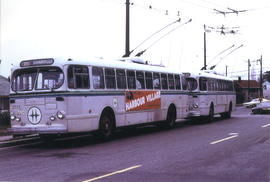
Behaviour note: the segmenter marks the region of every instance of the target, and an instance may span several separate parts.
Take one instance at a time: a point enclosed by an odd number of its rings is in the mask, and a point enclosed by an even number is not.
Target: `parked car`
[[[254,99],[253,99],[249,102],[242,103],[244,104],[242,105],[248,108],[252,108],[256,106],[257,104],[261,103],[266,102],[270,102],[270,100],[269,100],[262,98],[261,102],[260,103],[260,99],[258,98]]]
[[[253,108],[252,109],[252,113],[255,114],[270,114],[270,102],[263,102],[258,104],[257,105],[257,106]]]

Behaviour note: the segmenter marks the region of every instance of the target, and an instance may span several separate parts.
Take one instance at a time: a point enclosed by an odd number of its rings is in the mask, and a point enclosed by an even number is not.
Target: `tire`
[[[225,113],[225,118],[227,119],[231,118],[232,107],[232,103],[230,103],[229,110],[229,111]]]
[[[107,114],[102,114],[101,119],[100,117],[99,129],[98,133],[100,138],[104,140],[106,140],[110,139],[113,133],[114,129],[114,123],[112,118],[114,118],[111,115]]]
[[[208,122],[212,122],[214,119],[214,107],[212,103],[209,110],[209,114],[207,120],[208,118]]]
[[[175,126],[176,116],[176,110],[174,106],[170,106],[167,114],[166,123],[166,127],[169,128],[173,128]]]

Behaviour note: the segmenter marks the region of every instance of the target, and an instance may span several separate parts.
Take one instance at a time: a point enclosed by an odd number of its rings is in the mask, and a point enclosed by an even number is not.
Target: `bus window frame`
[[[91,73],[88,66],[86,65],[82,65],[70,64],[72,65],[68,65],[67,70],[67,74],[66,79],[67,77],[68,88],[71,89],[75,89],[79,90],[80,89],[87,90],[91,88],[90,77]],[[88,81],[88,86],[83,88],[78,88],[77,86],[77,82],[76,75],[82,76],[86,76],[86,74],[89,74],[87,75]],[[76,67],[82,67],[87,68],[87,73],[81,73],[76,73],[74,68]],[[70,67],[72,67],[72,78],[70,78],[69,71]],[[73,83],[72,87],[70,86],[72,83],[71,81],[70,83],[70,79],[73,79]],[[75,79],[74,77],[75,75]],[[82,81],[83,83],[83,80]]]
[[[103,69],[105,70],[104,71],[105,75],[104,74],[105,78],[105,88],[109,90],[116,90],[117,88],[117,87],[116,83],[117,85],[116,80],[116,70],[114,68],[108,67]],[[114,75],[114,79],[113,79],[110,81],[114,80],[114,87],[112,88],[108,88],[107,85],[107,76],[109,75],[106,75],[106,71],[110,71],[109,70],[113,71],[115,73],[111,75],[108,76],[110,76]]]
[[[103,90],[105,89],[105,77],[104,68],[103,67],[95,66],[91,66],[91,70],[90,68],[91,72],[90,74],[92,79],[91,78],[92,81],[93,89],[98,90],[98,89]],[[103,86],[102,88],[95,88],[94,80],[93,71],[94,67],[96,70],[96,68],[102,70],[102,74]]]
[[[123,90],[127,89],[128,85],[127,87],[127,74],[125,69],[117,68],[115,72],[116,74],[116,85],[117,89],[125,89]],[[125,87],[123,88],[119,88],[118,84],[119,85],[118,83],[118,71],[123,71],[124,73],[125,83]],[[123,77],[122,78],[124,77],[122,76],[121,76],[119,78]]]

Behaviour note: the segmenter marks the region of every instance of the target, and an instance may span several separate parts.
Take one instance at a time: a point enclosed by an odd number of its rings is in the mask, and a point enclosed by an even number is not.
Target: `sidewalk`
[[[0,142],[5,141],[12,140],[13,138],[13,136],[9,134],[8,133],[7,128],[10,126],[0,126]]]

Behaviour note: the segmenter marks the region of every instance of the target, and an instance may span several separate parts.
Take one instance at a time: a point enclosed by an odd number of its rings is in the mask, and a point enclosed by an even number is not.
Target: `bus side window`
[[[145,89],[144,73],[145,72],[137,71],[136,71],[136,85],[137,89]]]
[[[93,83],[93,87],[96,89],[104,89],[104,77],[103,68],[95,67],[93,67],[92,70]]]
[[[163,74],[162,72],[161,77],[162,89],[166,89],[167,91],[168,87],[167,76],[167,74]]]
[[[161,88],[160,85],[160,74],[158,73],[153,73],[153,83],[154,89],[160,89]]]
[[[116,88],[115,75],[115,70],[113,69],[105,69],[105,80],[106,88],[109,89],[114,89]]]
[[[145,72],[146,87],[146,89],[153,89],[153,82],[152,73],[150,72]]]
[[[202,77],[200,77],[199,82],[199,86],[201,91],[206,91],[207,89],[207,79]]]
[[[183,90],[187,90],[188,84],[186,78],[182,76],[181,78],[182,86]]]
[[[68,87],[71,88],[86,89],[90,88],[89,75],[88,67],[86,66],[80,66],[70,65],[68,69]]]
[[[128,88],[131,89],[136,89],[135,73],[134,71],[133,71],[127,71],[127,78]]]
[[[116,70],[117,82],[117,88],[120,89],[125,89],[127,88],[126,81],[126,75],[125,70]]]
[[[178,75],[174,75],[175,81],[175,86],[177,90],[181,90],[180,80],[180,76]]]
[[[170,89],[174,90],[175,88],[174,78],[172,74],[168,74],[168,79],[169,89]]]

